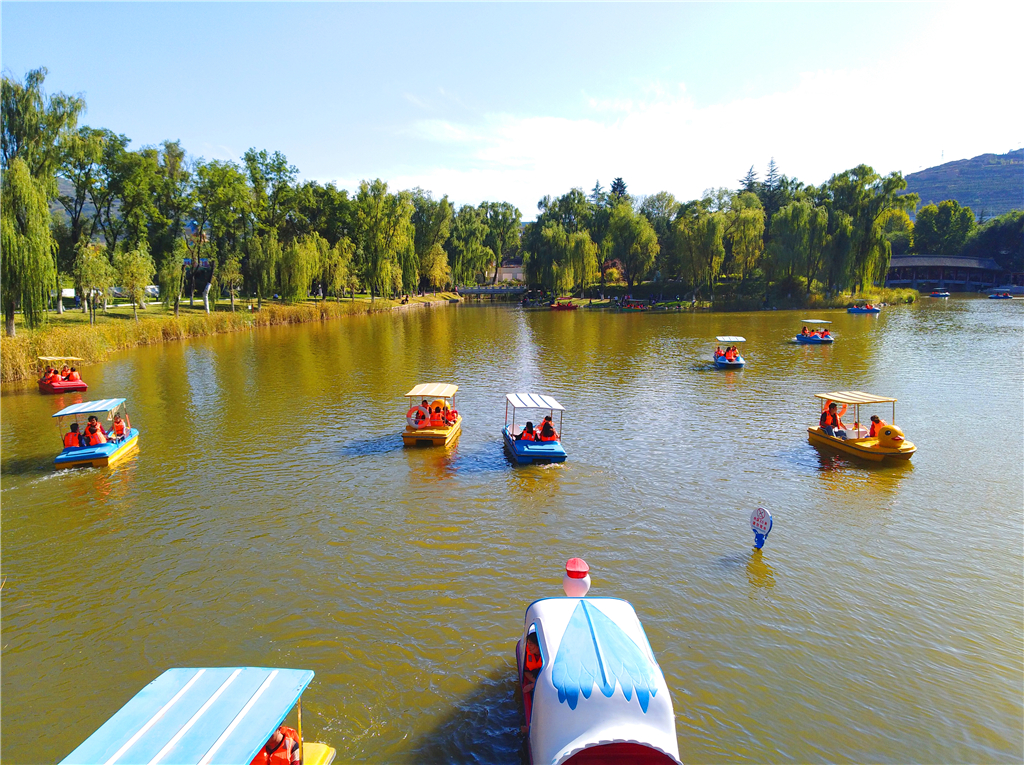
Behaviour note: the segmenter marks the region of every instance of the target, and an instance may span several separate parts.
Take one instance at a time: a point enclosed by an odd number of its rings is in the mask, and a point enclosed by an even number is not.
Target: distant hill
[[[950,162],[905,176],[908,186],[906,191],[920,194],[922,206],[951,199],[971,208],[975,215],[983,214],[988,219],[1013,210],[1024,208],[1024,148],[999,155],[985,154],[970,159]]]

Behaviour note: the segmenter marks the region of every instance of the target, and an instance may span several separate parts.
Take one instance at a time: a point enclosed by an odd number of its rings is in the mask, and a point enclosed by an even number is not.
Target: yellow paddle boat
[[[840,391],[836,392],[814,394],[821,402],[821,416],[818,425],[808,428],[809,443],[818,446],[827,446],[847,454],[879,463],[885,459],[909,460],[916,450],[916,446],[905,438],[902,430],[894,424],[896,398],[878,396],[858,391]],[[892,422],[870,421],[870,428],[861,424],[860,406],[892,403]],[[850,405],[854,406],[854,423],[852,428],[845,425],[842,418]],[[834,403],[835,410],[830,409]]]
[[[423,445],[446,446],[455,440],[461,432],[462,417],[454,408],[453,398],[458,389],[456,385],[438,383],[418,384],[404,396],[409,399],[410,407],[406,414],[407,426],[402,434],[404,445],[409,446]]]

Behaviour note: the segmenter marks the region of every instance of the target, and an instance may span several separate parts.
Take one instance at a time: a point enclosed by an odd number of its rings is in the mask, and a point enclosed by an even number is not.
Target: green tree
[[[279,152],[269,153],[264,150],[260,151],[251,148],[243,155],[243,162],[249,179],[251,212],[259,232],[265,234],[271,230],[280,231],[284,226],[286,218],[293,208],[295,192],[293,186],[298,171],[296,167],[289,165],[285,156]]]
[[[450,235],[453,216],[453,209],[446,196],[437,201],[433,199],[430,192],[417,188],[412,191],[413,210],[412,221],[415,231],[414,248],[418,273],[433,287],[445,284],[451,275],[444,246]]]
[[[905,209],[887,211],[880,219],[880,225],[884,236],[889,243],[892,255],[903,255],[908,253],[913,249],[914,241],[914,225]]]
[[[219,270],[219,281],[228,292],[230,300],[231,311],[235,312],[235,300],[243,282],[243,277],[241,267],[241,255],[236,251],[230,253]]]
[[[91,325],[96,322],[96,303],[98,299],[105,298],[106,293],[113,284],[117,275],[107,256],[104,245],[83,241],[78,244],[73,270],[74,279],[83,296],[83,307],[88,306]]]
[[[363,280],[369,288],[372,300],[378,295],[390,294],[395,290],[396,278],[400,290],[403,271],[400,258],[412,250],[414,234],[411,218],[414,210],[409,192],[390,194],[386,183],[378,179],[372,182],[363,181],[356,196],[358,243],[358,263]]]
[[[610,254],[621,263],[628,286],[631,290],[635,282],[642,281],[653,265],[660,249],[654,229],[645,217],[634,212],[628,199],[622,197],[612,210],[607,238],[609,242]]]
[[[509,202],[484,202],[479,206],[484,213],[487,230],[484,243],[493,253],[495,268],[493,282],[497,282],[498,269],[504,258],[518,246],[519,242],[521,226],[521,211]]]
[[[344,294],[345,289],[349,287],[354,277],[352,267],[355,245],[350,239],[344,237],[327,252],[322,264],[321,280],[325,289],[325,294],[334,295],[339,301]]]
[[[153,260],[144,241],[140,241],[136,247],[129,249],[121,249],[114,252],[113,265],[122,288],[132,303],[135,320],[138,321],[138,308],[145,309],[145,289],[151,282],[156,274],[156,268]]]
[[[193,176],[192,165],[179,141],[164,141],[159,149],[146,149],[143,153],[149,161],[152,172],[151,187],[152,202],[147,226],[152,255],[158,267],[172,250],[176,241],[182,234],[187,217],[191,214],[193,203],[192,188]]]
[[[159,268],[158,274],[160,294],[164,305],[169,307],[173,304],[174,315],[178,317],[179,313],[181,295],[184,284],[184,260],[188,253],[187,246],[180,236],[174,243],[171,253],[165,257]]]
[[[104,131],[82,126],[78,131],[67,136],[62,145],[60,174],[72,184],[73,194],[58,195],[58,200],[68,215],[68,229],[66,238],[59,242],[58,271],[69,272],[75,256],[77,243],[84,237],[89,238],[92,228],[92,222],[85,208],[98,181],[98,171],[105,135]]]
[[[958,255],[967,240],[976,228],[974,216],[970,208],[961,206],[956,200],[944,200],[937,205],[931,204],[925,206],[918,211],[914,228],[916,252],[949,256]]]
[[[483,273],[494,256],[492,250],[485,245],[488,229],[484,210],[470,205],[465,205],[459,209],[453,219],[451,234],[446,247],[453,280],[456,285],[476,283],[478,276]]]
[[[726,237],[731,249],[733,266],[743,280],[747,274],[759,265],[763,249],[765,219],[764,210],[756,194],[744,191],[733,196],[726,218]]]
[[[274,229],[262,236],[258,235],[252,237],[249,243],[249,262],[250,272],[255,283],[257,296],[257,307],[261,310],[263,297],[274,294],[277,271],[277,265],[281,258],[281,246]]]
[[[55,245],[50,233],[50,216],[44,183],[32,177],[26,162],[19,157],[5,168],[0,196],[0,249],[2,253],[2,280],[0,284],[0,298],[3,302],[7,336],[15,337],[15,309],[20,306],[28,327],[36,327],[42,320],[46,305],[45,295],[56,282]]]
[[[618,200],[628,199],[627,189],[627,185],[621,177],[616,177],[612,183],[608,194]]]
[[[1024,271],[1024,211],[1016,210],[989,220],[975,230],[965,243],[961,254],[976,257],[993,257],[1005,271],[1014,272]]]

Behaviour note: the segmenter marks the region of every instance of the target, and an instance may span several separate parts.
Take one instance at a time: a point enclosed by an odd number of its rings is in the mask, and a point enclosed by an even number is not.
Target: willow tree
[[[15,310],[20,307],[27,325],[34,328],[42,321],[46,305],[46,295],[55,283],[56,275],[54,254],[55,246],[50,230],[50,216],[44,184],[32,177],[26,162],[19,158],[14,160],[4,172],[0,205],[0,247],[2,251],[2,280],[0,284],[0,298],[3,302],[7,336],[15,337]]]
[[[220,282],[229,293],[231,311],[235,312],[235,298],[243,283],[243,277],[241,267],[241,257],[237,251],[232,251],[228,256],[220,270],[219,277]]]
[[[407,192],[390,194],[386,183],[379,179],[372,182],[362,181],[356,197],[359,265],[363,278],[371,293],[371,298],[393,292],[396,286],[401,290],[403,273],[401,264],[413,247],[414,231],[411,219],[414,211],[411,195]]]
[[[130,249],[121,249],[115,252],[113,263],[121,287],[132,302],[134,318],[138,322],[138,308],[144,308],[145,289],[151,282],[156,273],[156,267],[145,243],[141,241],[137,246]]]
[[[653,265],[660,249],[656,233],[647,218],[634,212],[628,199],[619,202],[612,211],[607,237],[611,257],[620,260],[629,289],[636,282],[642,281]]]
[[[489,232],[484,211],[471,205],[463,205],[454,216],[450,236],[446,246],[453,281],[458,285],[476,281],[477,277],[484,272],[494,255],[493,251],[485,243]]]
[[[184,285],[184,260],[187,255],[187,246],[182,238],[178,237],[175,241],[171,251],[164,259],[159,269],[158,280],[161,298],[164,305],[169,307],[173,304],[174,316],[179,315],[181,293]]]
[[[90,324],[95,324],[97,299],[106,295],[108,289],[114,284],[116,273],[107,255],[105,245],[84,241],[83,239],[76,248],[76,255],[73,266],[73,275],[76,285],[83,296],[83,306],[88,307]]]
[[[314,278],[318,278],[322,270],[321,251],[317,243],[325,241],[315,233],[309,236],[297,238],[284,248],[279,264],[279,278],[282,299],[292,302],[306,299]]]
[[[450,278],[447,254],[443,248],[450,235],[453,216],[453,208],[446,195],[439,200],[433,200],[430,192],[417,188],[412,191],[414,210],[412,221],[415,232],[414,244],[417,273],[420,279],[426,279],[429,285],[435,287],[446,283]],[[406,284],[409,291],[417,285]]]
[[[249,243],[249,265],[251,275],[256,287],[258,309],[262,308],[262,300],[264,296],[273,294],[277,272],[277,264],[281,257],[281,247],[276,230],[271,229],[265,236],[253,236]]]
[[[521,213],[517,207],[507,202],[489,203],[484,201],[479,208],[484,211],[486,221],[487,231],[484,244],[490,248],[494,256],[495,268],[493,282],[497,281],[498,270],[504,257],[519,243],[521,224]]]
[[[746,278],[747,274],[758,266],[763,252],[763,244],[765,221],[764,210],[757,196],[752,193],[744,192],[733,196],[727,219],[726,235],[732,249],[732,263],[739,273],[742,280]]]
[[[585,289],[596,281],[599,271],[597,257],[599,249],[587,230],[582,230],[569,235],[566,245],[567,262],[572,274],[573,286],[579,285],[581,299],[584,295]]]
[[[352,264],[355,247],[352,241],[347,237],[343,236],[326,254],[321,263],[322,268],[320,279],[325,288],[325,294],[334,295],[340,302],[345,290],[353,280]]]

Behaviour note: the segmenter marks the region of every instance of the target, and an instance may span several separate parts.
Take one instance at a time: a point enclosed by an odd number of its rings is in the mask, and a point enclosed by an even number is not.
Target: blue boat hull
[[[834,342],[834,338],[809,337],[801,335],[797,335],[796,338],[797,342],[803,344],[830,344]]]
[[[560,441],[539,442],[517,441],[506,426],[502,432],[505,449],[511,458],[518,464],[551,463],[560,463],[566,460],[567,454],[561,445]]]
[[[865,308],[851,307],[847,309],[847,313],[854,314],[875,314],[880,313],[881,308]]]
[[[1008,295],[989,295],[987,299],[1008,300],[1012,299],[1012,296]]]
[[[111,441],[105,444],[88,447],[66,448],[55,458],[54,463],[56,469],[61,469],[81,467],[100,467],[107,466],[116,462],[138,446],[139,431],[135,428],[130,428],[124,440],[116,443]]]
[[[735,361],[727,361],[724,357],[720,357],[713,359],[715,365],[717,369],[742,369],[745,365],[745,360],[739,355]]]

